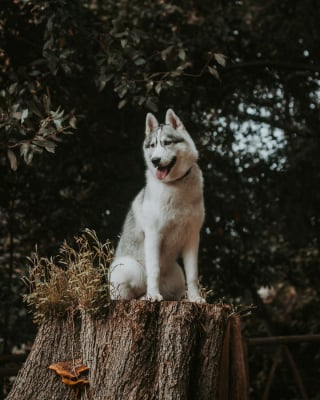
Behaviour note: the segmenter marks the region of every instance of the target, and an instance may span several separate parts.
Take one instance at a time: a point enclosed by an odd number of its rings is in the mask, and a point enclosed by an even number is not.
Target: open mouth
[[[156,172],[156,177],[160,180],[162,180],[168,175],[175,164],[177,160],[175,156],[170,163],[166,166],[165,167],[159,166],[157,167]]]

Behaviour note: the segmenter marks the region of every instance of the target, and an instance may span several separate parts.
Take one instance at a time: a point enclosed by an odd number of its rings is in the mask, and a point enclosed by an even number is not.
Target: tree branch
[[[254,61],[242,62],[228,65],[220,70],[222,72],[226,72],[233,71],[237,69],[251,69],[268,68],[286,70],[296,70],[314,72],[320,72],[320,64],[302,63],[291,62],[276,60],[256,60]]]

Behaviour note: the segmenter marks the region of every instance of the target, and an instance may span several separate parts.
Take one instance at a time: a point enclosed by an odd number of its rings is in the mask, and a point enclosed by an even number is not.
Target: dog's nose
[[[160,157],[153,157],[151,160],[154,166],[157,167],[159,166],[161,159]]]

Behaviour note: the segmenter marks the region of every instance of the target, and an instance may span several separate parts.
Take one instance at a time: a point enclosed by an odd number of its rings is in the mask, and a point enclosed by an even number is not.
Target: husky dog
[[[146,119],[145,138],[143,147],[146,166],[146,185],[135,198],[127,215],[120,240],[115,254],[115,258],[110,267],[110,275],[111,297],[115,299],[130,299],[139,298],[153,301],[170,300],[179,300],[184,298],[187,281],[187,300],[204,304],[205,300],[199,293],[198,280],[198,268],[197,264],[199,241],[199,234],[204,218],[204,209],[202,187],[203,181],[201,171],[197,164],[198,154],[195,145],[178,116],[172,110],[168,108],[164,125],[160,125],[153,114],[148,113]],[[182,257],[186,280],[183,271],[177,261],[178,257]]]

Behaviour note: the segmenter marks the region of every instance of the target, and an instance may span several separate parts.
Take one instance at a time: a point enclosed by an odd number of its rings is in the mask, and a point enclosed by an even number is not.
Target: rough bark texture
[[[218,395],[218,399],[229,400],[247,400],[249,391],[248,384],[248,379],[245,355],[241,333],[240,319],[238,315],[233,314],[228,319],[224,337],[221,357]]]
[[[80,321],[76,318],[67,320],[57,319],[50,319],[40,326],[33,346],[28,358],[19,373],[12,388],[6,400],[30,399],[28,400],[53,400],[60,399],[69,400],[74,400],[73,391],[65,385],[61,384],[61,379],[48,369],[48,365],[62,360],[75,359],[80,356],[79,347],[79,333]]]
[[[229,341],[235,334],[230,335],[230,326],[227,322],[230,311],[229,307],[222,305],[202,305],[186,302],[169,302],[153,303],[142,301],[114,301],[110,305],[107,317],[98,320],[83,312],[81,318],[70,318],[64,321],[56,319],[48,321],[40,327],[31,353],[18,376],[7,400],[70,400],[75,398],[83,400],[118,400],[126,399],[131,400],[204,399],[227,399],[233,397],[221,397],[217,392],[226,384],[219,379],[223,342]],[[89,368],[89,384],[77,390],[65,385],[55,373],[47,368],[50,364],[80,357]],[[236,382],[238,377],[230,370],[232,385],[241,391],[242,383]],[[243,368],[242,361],[237,360],[236,368]],[[227,326],[229,331],[228,337],[224,339]],[[237,336],[236,349],[240,344]],[[235,328],[238,336],[240,330]]]

